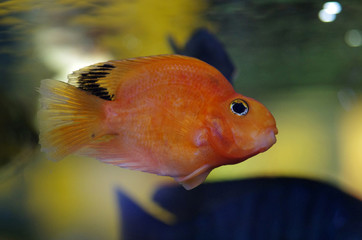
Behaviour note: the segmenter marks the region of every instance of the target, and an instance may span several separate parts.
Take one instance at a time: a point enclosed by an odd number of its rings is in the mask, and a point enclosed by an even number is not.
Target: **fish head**
[[[207,123],[209,134],[208,139],[215,152],[219,154],[226,159],[226,162],[220,163],[220,165],[237,163],[266,150],[270,148],[276,141],[275,135],[278,133],[275,120],[273,116],[265,106],[259,102],[251,98],[238,94],[236,94],[231,97],[219,102],[210,108],[210,113],[208,116]]]

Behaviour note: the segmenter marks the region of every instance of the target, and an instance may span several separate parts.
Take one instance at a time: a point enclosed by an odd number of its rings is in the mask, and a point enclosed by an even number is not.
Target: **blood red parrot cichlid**
[[[72,153],[93,157],[104,162],[131,169],[172,177],[187,189],[192,189],[204,181],[212,169],[227,164],[235,164],[270,148],[276,141],[277,128],[272,114],[258,101],[235,92],[232,86],[218,70],[203,61],[190,57],[178,55],[160,55],[99,63],[81,69],[69,75],[69,83],[53,80],[43,80],[39,89],[41,106],[39,113],[40,127],[40,142],[42,149],[51,159],[59,160]]]

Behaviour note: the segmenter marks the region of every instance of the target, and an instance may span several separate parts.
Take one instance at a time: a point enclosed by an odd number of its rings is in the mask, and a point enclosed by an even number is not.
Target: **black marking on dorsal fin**
[[[141,71],[147,71],[147,69],[139,69],[139,67],[150,64],[164,62],[163,66],[171,64],[169,60],[173,60],[177,59],[183,61],[188,61],[192,60],[202,62],[194,58],[178,55],[159,55],[157,56],[142,57],[120,60],[113,60],[95,64],[85,67],[73,72],[72,74],[68,75],[68,83],[92,94],[106,100],[115,100],[118,87],[126,81],[129,73],[137,69]]]
[[[110,94],[107,88],[101,87],[99,80],[106,78],[115,67],[112,64],[108,63],[98,65],[94,65],[89,68],[85,71],[79,72],[75,77],[77,78],[76,83],[77,81],[77,87],[94,95],[106,100],[114,100],[114,94]]]

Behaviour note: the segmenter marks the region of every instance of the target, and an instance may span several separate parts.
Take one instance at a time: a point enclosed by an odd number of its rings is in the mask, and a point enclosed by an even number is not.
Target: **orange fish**
[[[124,60],[103,62],[86,67],[74,72],[68,76],[69,83],[52,80],[43,80],[40,87],[41,107],[39,112],[40,126],[40,144],[50,159],[59,160],[72,153],[93,157],[104,162],[131,169],[172,177],[187,189],[191,189],[201,184],[206,178],[211,170],[222,165],[238,163],[271,147],[276,141],[277,128],[273,116],[262,104],[251,98],[236,93],[232,86],[218,70],[204,62],[194,58],[177,55],[160,55],[162,56],[143,57]]]

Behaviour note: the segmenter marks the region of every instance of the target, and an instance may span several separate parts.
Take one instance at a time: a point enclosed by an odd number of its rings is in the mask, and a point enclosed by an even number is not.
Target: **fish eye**
[[[236,99],[232,101],[230,105],[230,108],[233,113],[239,116],[242,116],[247,114],[249,110],[248,104],[244,100],[240,99]]]

